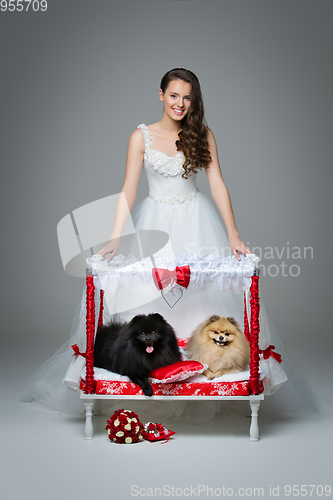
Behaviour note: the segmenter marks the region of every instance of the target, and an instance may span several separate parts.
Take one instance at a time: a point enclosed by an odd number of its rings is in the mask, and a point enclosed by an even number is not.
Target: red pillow
[[[167,366],[156,369],[150,373],[150,381],[153,383],[165,383],[178,382],[186,379],[192,376],[197,374],[201,374],[207,367],[207,366],[197,361],[191,360],[185,360]]]
[[[164,439],[166,439],[166,443],[169,440],[171,436],[175,434],[175,432],[173,431],[168,430],[166,427],[161,424],[149,422],[148,423],[144,425],[144,429],[143,436],[145,440],[152,441],[156,441]]]

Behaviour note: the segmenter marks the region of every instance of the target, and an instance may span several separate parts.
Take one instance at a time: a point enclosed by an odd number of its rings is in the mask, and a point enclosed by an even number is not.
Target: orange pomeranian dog
[[[206,377],[210,380],[228,373],[234,373],[240,371],[244,371],[249,363],[250,357],[250,350],[249,345],[236,320],[232,317],[222,317],[213,315],[199,326],[193,333],[188,342],[186,348],[189,358],[205,364],[210,368],[203,372]]]

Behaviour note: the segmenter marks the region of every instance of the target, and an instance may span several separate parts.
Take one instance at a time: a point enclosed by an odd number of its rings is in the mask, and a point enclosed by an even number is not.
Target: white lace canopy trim
[[[208,255],[202,256],[178,254],[168,258],[155,256],[155,267],[173,270],[177,266],[190,265],[190,283],[188,288],[197,285],[202,288],[208,283],[215,282],[224,291],[231,290],[237,294],[242,290],[248,290],[251,284],[251,278],[261,258],[253,254],[241,255],[240,262],[234,256],[224,257],[217,255]],[[150,258],[140,260],[139,256],[132,253],[128,256],[117,255],[109,262],[100,255],[96,254],[86,259],[87,264],[91,269],[93,274],[98,278],[95,283],[97,287],[107,291],[113,297],[126,285],[148,285],[153,282],[152,273],[153,264]]]
[[[145,124],[141,124],[136,127],[141,129],[144,135],[145,149],[144,158],[148,165],[153,169],[159,173],[165,176],[175,176],[180,175],[184,173],[183,165],[184,161],[184,155],[180,150],[175,156],[171,157],[166,154],[162,152],[157,150],[151,149],[152,139],[150,132],[148,128]]]

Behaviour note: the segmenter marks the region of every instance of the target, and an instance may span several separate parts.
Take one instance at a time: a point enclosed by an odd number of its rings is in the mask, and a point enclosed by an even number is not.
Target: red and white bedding
[[[207,396],[245,396],[250,395],[250,387],[249,380],[250,370],[247,371],[223,376],[210,381],[203,375],[196,375],[182,382],[176,382],[164,384],[152,383],[153,390],[155,395],[186,396],[190,395]],[[141,388],[137,385],[131,382],[128,377],[123,376],[101,369],[95,368],[95,393],[109,395],[143,395]],[[85,391],[85,377],[83,372],[81,379],[80,389]],[[263,381],[264,375],[260,372],[260,392],[263,392]],[[229,381],[224,381],[227,376]],[[233,374],[234,380],[232,381],[232,376]]]
[[[217,396],[250,395],[250,368],[248,367],[245,371],[241,372],[227,374],[209,381],[202,373],[197,373],[193,375],[189,374],[185,380],[168,383],[157,383],[157,379],[151,379],[154,395],[187,396],[191,395],[204,396]],[[101,368],[94,367],[94,372],[95,390],[96,394],[115,395],[143,395],[143,391],[127,377]],[[83,368],[81,375],[80,389],[85,391],[86,368]],[[184,349],[187,339],[178,339],[183,358],[187,358]],[[263,392],[263,385],[264,373],[259,368],[260,392]],[[200,372],[207,368],[203,364]]]

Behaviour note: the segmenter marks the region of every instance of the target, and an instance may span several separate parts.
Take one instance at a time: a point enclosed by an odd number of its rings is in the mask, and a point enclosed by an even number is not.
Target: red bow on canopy
[[[86,358],[86,353],[81,353],[79,350],[78,346],[75,344],[76,345],[72,345],[71,348],[72,348],[74,352],[73,356],[77,355],[81,355],[82,357]]]
[[[164,269],[160,268],[152,268],[152,272],[153,280],[158,290],[165,288],[170,284],[176,283],[185,288],[187,288],[189,284],[190,280],[190,268],[187,264],[186,266],[177,267],[173,270]]]
[[[266,360],[271,356],[275,359],[280,363],[282,362],[282,358],[280,354],[275,352],[274,351],[275,347],[274,345],[270,345],[269,347],[264,350],[259,350],[259,354],[263,354],[263,358]]]

